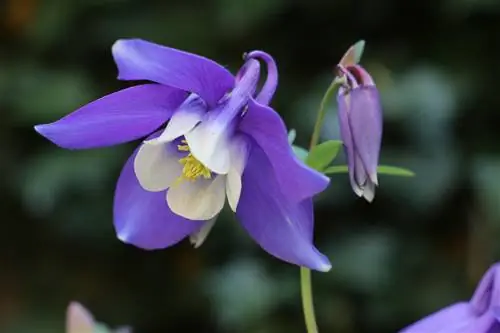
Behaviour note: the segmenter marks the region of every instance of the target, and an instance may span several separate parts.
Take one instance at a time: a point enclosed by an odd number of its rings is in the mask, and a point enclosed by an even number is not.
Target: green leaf
[[[365,41],[364,40],[360,40],[352,46],[354,50],[354,56],[355,62],[356,64],[360,62],[363,54],[365,45]]]
[[[293,145],[292,144],[292,148],[296,156],[301,160],[305,162],[308,156],[309,152],[305,149],[299,146]]]
[[[346,165],[340,165],[338,166],[331,166],[325,169],[324,172],[326,174],[346,173],[348,172],[348,166]]]
[[[323,171],[336,157],[342,145],[342,141],[338,140],[331,140],[320,143],[313,148],[308,155],[306,160],[306,164],[315,169],[319,171]]]
[[[339,62],[339,64],[345,67],[354,65],[360,62],[363,54],[365,45],[365,41],[364,40],[360,40],[349,48]]]
[[[291,129],[288,134],[288,140],[289,144],[293,144],[294,140],[295,142],[296,135],[296,131],[295,129]]]
[[[415,173],[411,170],[399,167],[391,166],[380,165],[377,170],[379,174],[391,175],[396,176],[411,177],[415,176]]]
[[[411,177],[415,176],[415,173],[408,169],[403,168],[399,167],[391,166],[380,165],[377,169],[378,174],[385,175],[399,176],[406,177]],[[340,165],[338,166],[332,166],[325,169],[323,173],[327,174],[348,173],[348,165]]]

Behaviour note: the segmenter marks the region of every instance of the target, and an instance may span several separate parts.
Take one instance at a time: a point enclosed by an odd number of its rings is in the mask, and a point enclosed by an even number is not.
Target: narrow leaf
[[[309,153],[306,160],[306,164],[315,169],[319,171],[323,171],[336,157],[342,145],[342,141],[338,140],[330,140],[321,143],[313,148]]]
[[[325,169],[324,172],[326,174],[332,174],[343,173],[347,173],[348,171],[348,166],[346,165],[339,165],[337,166],[331,166]]]
[[[339,64],[345,67],[348,66],[354,65],[360,62],[361,58],[363,54],[365,45],[365,41],[364,40],[360,40],[349,48],[344,55],[340,61]]]
[[[385,175],[399,176],[406,177],[412,177],[416,174],[411,170],[399,167],[382,165],[377,168],[378,174]],[[338,166],[331,166],[325,169],[323,173],[327,174],[348,173],[348,165],[340,165]]]
[[[380,165],[377,170],[379,174],[391,175],[396,176],[411,177],[415,176],[415,173],[411,170],[399,167],[392,166]]]
[[[354,53],[354,59],[356,64],[360,62],[363,54],[364,53],[365,41],[363,40],[361,40],[359,41],[353,45]]]

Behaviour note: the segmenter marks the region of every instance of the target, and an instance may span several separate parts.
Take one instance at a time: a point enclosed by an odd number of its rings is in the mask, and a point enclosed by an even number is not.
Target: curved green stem
[[[306,326],[307,333],[318,333],[313,301],[311,277],[311,270],[305,267],[301,267],[300,270],[301,290],[302,304]],[[336,78],[330,85],[326,91],[321,101],[317,116],[316,122],[314,128],[310,143],[310,150],[318,144],[320,135],[327,109],[327,105],[338,86],[343,82]]]
[[[314,309],[312,292],[311,275],[311,270],[302,266],[300,269],[301,283],[301,292],[303,311],[305,319],[306,327],[306,331],[309,333],[318,333]]]
[[[316,120],[311,138],[310,145],[309,149],[311,149],[318,144],[319,139],[324,120],[326,114],[328,101],[330,100],[336,89],[341,82],[337,78],[331,82],[331,83],[324,95],[321,101]]]

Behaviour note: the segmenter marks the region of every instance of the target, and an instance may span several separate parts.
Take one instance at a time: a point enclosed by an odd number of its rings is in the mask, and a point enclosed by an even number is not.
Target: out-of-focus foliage
[[[7,0],[0,2],[0,206],[3,230],[0,251],[0,331],[7,333],[62,332],[66,304],[76,299],[87,305],[99,320],[114,326],[125,323],[134,327],[136,332],[256,333],[303,332],[297,269],[265,254],[244,232],[229,213],[219,220],[202,248],[193,250],[187,241],[169,250],[148,252],[118,242],[112,226],[112,204],[115,181],[134,144],[90,151],[63,151],[37,135],[32,127],[36,123],[53,121],[85,103],[134,83],[118,82],[109,47],[117,38],[138,37],[205,55],[236,71],[244,51],[261,48],[272,54],[279,64],[280,86],[272,105],[283,115],[289,128],[297,128],[296,144],[307,147],[319,101],[332,78],[334,66],[353,41],[367,40],[362,62],[375,79],[382,95],[385,117],[381,163],[406,167],[416,172],[416,178],[382,177],[374,204],[368,204],[351,193],[347,175],[334,175],[330,189],[317,199],[316,242],[332,259],[333,269],[327,274],[313,274],[316,307],[321,332],[352,333],[394,332],[423,315],[467,296],[490,263],[500,258],[500,199],[499,100],[497,86],[500,32],[500,2],[488,0],[355,1],[213,0]],[[323,139],[339,139],[336,111],[332,103]]]

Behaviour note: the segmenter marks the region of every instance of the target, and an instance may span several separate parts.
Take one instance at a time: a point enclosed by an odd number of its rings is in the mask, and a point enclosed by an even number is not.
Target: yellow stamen
[[[176,183],[182,182],[183,180],[194,181],[200,177],[207,179],[211,179],[212,175],[210,170],[194,157],[191,153],[188,145],[186,140],[182,140],[182,145],[177,146],[178,151],[189,152],[189,154],[178,161],[183,165],[183,167],[181,176],[177,179]]]

